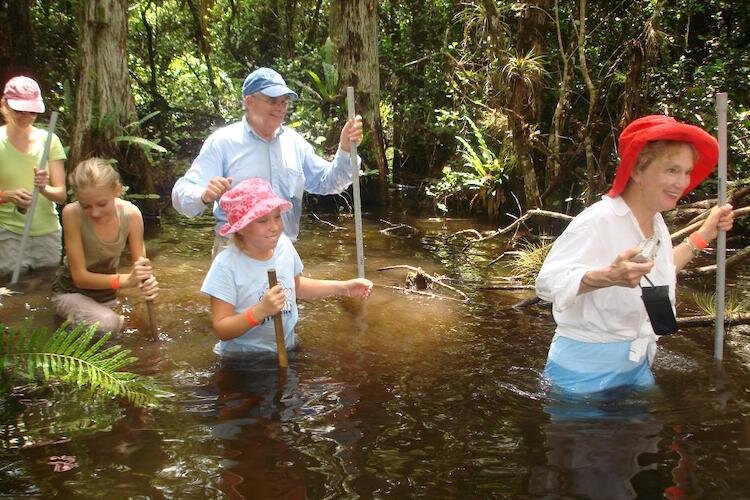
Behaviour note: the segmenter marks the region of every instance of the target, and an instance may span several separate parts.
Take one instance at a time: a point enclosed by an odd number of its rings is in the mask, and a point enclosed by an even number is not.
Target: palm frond
[[[6,329],[0,324],[0,369],[10,369],[14,374],[22,375],[31,380],[35,380],[40,376],[45,380],[56,379],[79,386],[90,386],[92,390],[100,390],[112,396],[123,396],[138,406],[153,404],[156,400],[154,390],[146,385],[141,377],[129,372],[119,371],[124,367],[133,363],[138,359],[130,355],[130,351],[119,345],[103,348],[110,336],[109,332],[95,341],[96,326],[79,326],[69,329],[66,322],[50,335],[45,327],[33,329],[23,326],[13,330]]]

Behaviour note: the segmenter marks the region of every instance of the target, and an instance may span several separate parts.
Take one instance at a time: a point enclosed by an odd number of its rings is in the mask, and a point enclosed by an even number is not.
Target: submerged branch
[[[464,301],[468,301],[469,297],[465,293],[460,290],[445,283],[440,279],[433,276],[425,272],[420,268],[409,265],[396,265],[394,266],[389,266],[377,269],[377,271],[381,271],[400,268],[407,269],[414,272],[422,275],[427,278],[433,283],[439,285],[448,289],[462,296]]]
[[[436,298],[456,301],[459,302],[464,302],[468,301],[468,297],[464,300],[453,297],[413,289],[409,288],[396,286],[379,284],[375,284],[374,286],[383,288],[387,288],[404,292],[426,296],[432,298]]]
[[[310,215],[316,219],[318,221],[329,226],[334,230],[343,230],[346,228],[339,226],[338,226],[330,222],[324,220],[318,217],[315,213],[311,212],[310,211]]]

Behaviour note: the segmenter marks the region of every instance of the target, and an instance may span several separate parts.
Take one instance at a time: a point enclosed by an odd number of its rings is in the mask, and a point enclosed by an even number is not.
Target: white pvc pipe
[[[350,157],[351,161],[354,205],[355,232],[356,242],[357,264],[357,275],[360,279],[365,277],[364,264],[363,232],[362,227],[361,204],[359,177],[359,169],[356,142],[352,141],[350,148]],[[355,117],[354,96],[354,87],[347,86],[348,119],[352,121]]]
[[[26,217],[24,230],[19,248],[19,252],[14,271],[11,280],[11,284],[15,284],[18,282],[23,261],[25,248],[30,234],[31,227],[39,193],[39,187],[34,185],[31,203],[25,214]],[[39,166],[39,170],[45,170],[47,162],[52,137],[58,117],[58,111],[52,111],[48,128],[48,132],[43,151]]]
[[[719,230],[717,238],[716,247],[716,264],[717,268],[716,279],[716,318],[714,346],[716,361],[723,361],[725,305],[726,236],[726,231]],[[723,206],[726,202],[727,164],[727,93],[716,93],[716,100],[718,123],[719,154],[718,171],[718,197],[717,202],[718,206]]]

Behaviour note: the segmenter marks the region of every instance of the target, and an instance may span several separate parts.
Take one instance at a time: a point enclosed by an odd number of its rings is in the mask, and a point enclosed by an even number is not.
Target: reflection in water
[[[287,498],[292,499],[305,498],[306,489],[303,462],[298,451],[288,445],[285,439],[286,426],[292,419],[298,399],[294,396],[299,383],[297,375],[292,367],[286,370],[280,369],[275,355],[260,355],[234,359],[222,358],[213,380],[218,393],[216,400],[217,422],[213,427],[213,436],[220,438],[222,459],[219,486],[228,498]]]
[[[547,465],[532,467],[529,485],[529,493],[548,498],[572,497],[606,499],[629,499],[638,497],[633,485],[633,479],[644,471],[655,470],[657,465],[643,455],[658,453],[662,425],[649,416],[648,400],[628,398],[622,391],[613,391],[596,397],[580,398],[557,395],[552,396],[545,408],[551,420],[544,426],[547,454]]]

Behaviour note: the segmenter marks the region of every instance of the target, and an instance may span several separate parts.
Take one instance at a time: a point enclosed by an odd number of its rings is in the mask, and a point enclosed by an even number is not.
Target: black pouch
[[[654,286],[648,278],[646,278],[652,286],[641,287],[643,301],[653,329],[656,335],[670,335],[675,333],[679,330],[669,297],[669,287],[665,285],[659,286]]]

